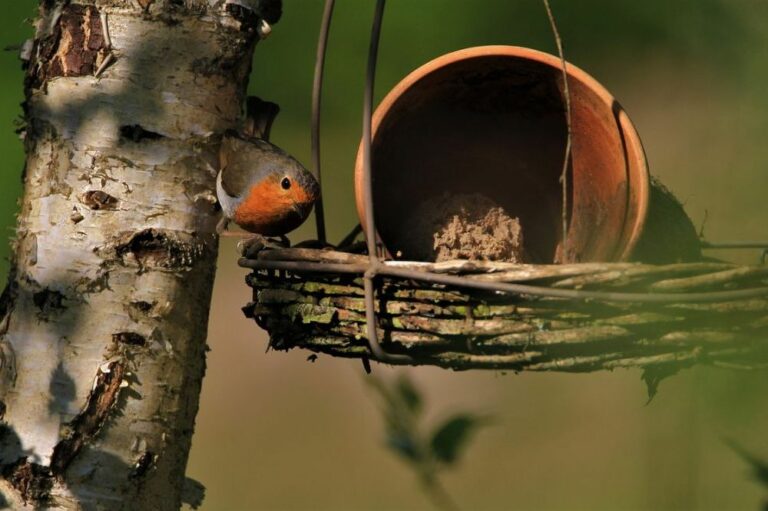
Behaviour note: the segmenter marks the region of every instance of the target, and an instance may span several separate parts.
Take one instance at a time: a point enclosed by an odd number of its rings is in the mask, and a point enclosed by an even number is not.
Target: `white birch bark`
[[[0,439],[1,503],[16,509],[178,509],[205,360],[207,320],[217,252],[214,160],[221,133],[239,124],[254,43],[258,38],[260,19],[239,0],[42,0],[34,45],[28,56],[25,145],[27,153],[25,187],[9,284],[0,302],[0,394],[3,429]]]

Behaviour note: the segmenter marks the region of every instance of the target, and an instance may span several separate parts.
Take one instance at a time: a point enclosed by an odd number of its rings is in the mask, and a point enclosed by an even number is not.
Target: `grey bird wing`
[[[225,193],[232,197],[241,197],[247,190],[251,183],[251,179],[249,167],[254,165],[258,162],[250,160],[249,142],[235,136],[225,135],[222,140],[219,158],[221,174],[221,185]]]
[[[278,147],[266,141],[256,138],[246,138],[236,135],[225,135],[222,140],[220,155],[221,182],[223,190],[232,197],[242,197],[252,184],[260,181],[270,173],[293,166],[304,169],[297,161]]]

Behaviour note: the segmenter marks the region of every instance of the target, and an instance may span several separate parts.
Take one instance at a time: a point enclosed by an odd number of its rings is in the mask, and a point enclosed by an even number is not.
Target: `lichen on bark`
[[[230,0],[42,0],[26,71],[24,195],[16,235],[11,276],[0,301],[0,406],[3,421],[0,437],[0,503],[16,509],[178,509],[204,366],[205,336],[217,250],[213,164],[222,132],[239,127],[254,43],[261,27],[259,13]]]

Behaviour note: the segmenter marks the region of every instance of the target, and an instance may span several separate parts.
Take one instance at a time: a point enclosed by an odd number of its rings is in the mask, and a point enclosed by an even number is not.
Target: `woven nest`
[[[756,367],[768,363],[768,266],[739,266],[723,263],[695,263],[659,265],[628,263],[597,263],[554,265],[529,265],[456,260],[440,263],[389,262],[384,268],[418,270],[444,275],[457,275],[482,282],[521,287],[517,291],[501,292],[410,280],[379,273],[376,282],[377,329],[382,347],[391,353],[411,355],[410,363],[461,369],[483,368],[542,371],[589,371],[627,367],[664,366],[674,368],[700,363],[739,367]],[[255,259],[241,259],[240,265],[255,269],[245,280],[253,289],[253,300],[243,311],[269,332],[271,348],[285,350],[297,347],[335,356],[369,358],[362,274],[369,257],[325,250],[286,249],[262,251]]]

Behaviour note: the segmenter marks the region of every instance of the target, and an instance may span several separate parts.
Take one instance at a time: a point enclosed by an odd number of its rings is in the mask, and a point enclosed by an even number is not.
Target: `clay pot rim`
[[[621,261],[629,259],[642,233],[647,217],[650,195],[650,177],[647,161],[639,135],[629,117],[612,94],[592,76],[580,68],[566,61],[566,71],[569,78],[581,82],[590,90],[611,110],[616,104],[619,108],[614,111],[624,137],[624,145],[627,158],[636,160],[636,171],[630,172],[632,166],[627,162],[628,195],[631,190],[637,197],[637,209],[633,213],[629,204],[622,234],[619,239],[623,241],[624,249],[613,259]],[[379,127],[384,117],[405,92],[426,76],[442,68],[460,61],[484,57],[510,57],[523,58],[562,70],[562,64],[559,57],[545,52],[525,47],[506,45],[484,45],[457,50],[437,57],[420,66],[408,74],[389,91],[376,108],[372,117],[372,140],[374,140]],[[365,218],[362,183],[362,139],[357,154],[355,166],[355,194],[357,215],[365,232]]]

